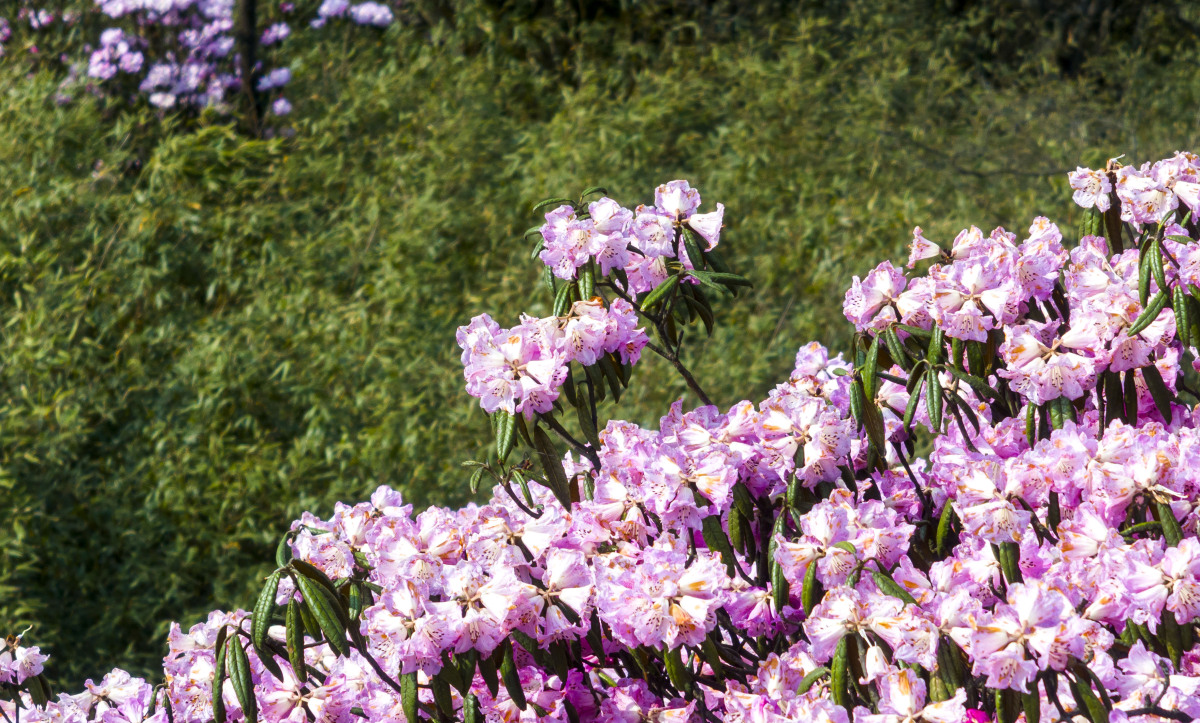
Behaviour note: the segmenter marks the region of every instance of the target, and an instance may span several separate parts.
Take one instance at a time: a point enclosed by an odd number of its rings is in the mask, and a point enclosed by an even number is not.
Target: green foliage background
[[[170,620],[191,624],[213,607],[247,605],[286,525],[306,509],[327,516],[336,500],[358,501],[380,484],[396,485],[417,505],[467,500],[463,461],[482,453],[489,422],[462,388],[454,328],[484,310],[509,323],[522,311],[549,313],[520,233],[538,221],[528,211],[538,199],[604,183],[626,204],[650,199],[655,184],[682,177],[728,207],[722,251],[757,287],[719,310],[725,323],[689,361],[721,404],[759,397],[788,374],[796,347],[813,338],[838,347],[848,340],[839,305],[848,280],[885,258],[900,259],[915,224],[942,242],[968,224],[1023,231],[1036,214],[1074,222],[1065,171],[1125,152],[1136,162],[1199,146],[1196,16],[1171,2],[948,3],[937,0],[814,2],[415,0],[384,33],[331,27],[291,39],[295,137],[253,141],[216,118],[177,119],[84,96],[63,107],[52,102],[62,69],[30,65],[12,51],[0,66],[0,625],[7,632],[37,623],[29,639],[55,655],[50,674],[69,689],[118,665],[153,674]],[[653,360],[640,373],[621,415],[650,424],[685,387]]]

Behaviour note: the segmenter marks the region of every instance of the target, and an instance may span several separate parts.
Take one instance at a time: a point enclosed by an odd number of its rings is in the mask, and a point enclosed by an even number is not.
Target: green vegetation
[[[29,639],[54,654],[52,676],[73,686],[118,664],[135,672],[156,669],[169,620],[190,624],[213,607],[248,604],[281,533],[305,509],[327,514],[336,500],[359,501],[380,483],[396,486],[415,504],[463,502],[468,493],[462,461],[480,454],[489,421],[462,390],[454,328],[486,308],[509,324],[523,308],[546,315],[545,300],[519,290],[532,202],[603,183],[624,203],[648,200],[656,183],[682,177],[728,208],[722,253],[758,286],[732,306],[704,357],[688,360],[721,405],[762,394],[789,373],[796,347],[812,338],[840,347],[848,340],[831,335],[846,281],[884,258],[901,259],[914,224],[942,242],[969,224],[1023,231],[1036,214],[1074,222],[1064,173],[1080,160],[1096,165],[1118,149],[1135,149],[1137,162],[1198,145],[1195,28],[1168,3],[1102,2],[1107,18],[1063,16],[1047,22],[1037,8],[998,3],[963,10],[940,2],[804,3],[799,9],[686,2],[578,3],[509,3],[479,2],[414,3],[409,23],[377,38],[331,31],[320,45],[294,49],[294,138],[253,140],[211,118],[185,122],[88,98],[60,107],[52,101],[61,74],[48,64],[34,71],[11,55],[0,66],[0,247],[0,619],[6,632],[37,624]],[[685,388],[652,361],[633,390],[646,421]]]

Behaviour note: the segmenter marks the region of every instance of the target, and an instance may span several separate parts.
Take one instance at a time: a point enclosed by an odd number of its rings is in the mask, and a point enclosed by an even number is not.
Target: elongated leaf
[[[527,708],[527,703],[514,658],[511,644],[507,642],[502,644],[503,650],[503,655],[500,667],[500,672],[505,688],[514,704],[522,711]]]
[[[685,226],[683,230],[684,247],[688,258],[696,269],[704,270],[706,264],[706,260],[704,255],[701,250],[701,239],[695,231]],[[704,242],[705,247],[708,242]]]
[[[823,666],[815,669],[805,676],[799,683],[796,693],[798,696],[802,696],[808,692],[817,681],[826,676],[830,675],[830,669]]]
[[[591,195],[595,194],[599,194],[602,196],[606,196],[610,194],[606,187],[600,186],[591,186],[583,191],[580,196],[580,205],[582,205],[582,200]]]
[[[647,312],[652,310],[665,299],[669,292],[671,292],[678,283],[679,279],[679,274],[671,276],[662,282],[647,294],[642,300],[640,304],[642,310]]]
[[[559,197],[546,199],[533,206],[531,213],[536,214],[543,209],[552,205],[556,207],[556,208],[565,205],[570,206],[574,209],[574,204],[571,199]]]
[[[1172,294],[1172,307],[1175,312],[1177,335],[1185,347],[1193,346],[1195,342],[1191,335],[1191,329],[1190,310],[1187,296],[1182,286],[1180,285],[1174,288]]]
[[[1076,673],[1072,681],[1072,691],[1083,712],[1092,723],[1108,723],[1109,719],[1108,711],[1097,697],[1092,689],[1091,680],[1087,676]]]
[[[296,577],[297,586],[317,623],[325,639],[338,654],[344,656],[349,655],[349,648],[346,638],[347,631],[340,619],[327,592],[318,584],[308,577],[301,575]]]
[[[1149,248],[1150,261],[1153,277],[1160,291],[1165,291],[1168,289],[1163,262],[1163,257],[1160,242],[1156,240],[1152,242]]]
[[[219,631],[216,639],[215,652],[214,677],[211,688],[212,707],[215,723],[224,723],[228,718],[223,696],[223,685],[228,669],[226,657],[227,628],[223,627]]]
[[[232,684],[246,723],[257,723],[258,715],[257,700],[255,696],[248,657],[237,636],[233,636],[226,642],[226,663],[229,673],[229,678]]]
[[[958,370],[952,367],[944,367],[952,376],[966,383],[982,398],[993,401],[1000,397],[999,392],[991,388],[985,380],[975,376]]]
[[[1162,527],[1164,538],[1169,546],[1178,546],[1183,537],[1182,529],[1169,504],[1165,502],[1156,502],[1155,505],[1156,516]]]
[[[498,649],[490,656],[481,656],[478,661],[478,669],[486,687],[493,698],[498,694],[499,688],[499,680],[497,668],[497,658],[503,654],[502,650]]]
[[[1139,403],[1136,382],[1136,370],[1129,369],[1124,374],[1123,387],[1124,407],[1122,414],[1125,423],[1131,425],[1135,424],[1138,418],[1139,411],[1138,408]]]
[[[1172,417],[1171,405],[1174,400],[1174,396],[1166,385],[1159,371],[1155,365],[1152,364],[1141,368],[1143,378],[1159,412],[1165,421],[1169,423]]]
[[[872,577],[880,591],[887,595],[897,598],[908,604],[916,605],[916,601],[912,595],[899,584],[889,575],[880,571],[872,571]]]
[[[552,492],[563,507],[569,510],[571,506],[571,496],[565,472],[562,466],[562,459],[543,427],[535,427],[533,438],[536,451]]]
[[[734,552],[729,540],[722,527],[720,517],[715,514],[704,518],[702,524],[702,533],[706,546],[711,550],[719,553],[727,569],[727,573],[731,578],[735,576],[737,570]],[[738,514],[736,510],[731,510],[731,521]]]
[[[807,617],[811,614],[816,605],[820,602],[824,595],[823,587],[816,575],[818,566],[816,560],[813,560],[808,563],[802,583],[801,598],[802,607]]]
[[[585,301],[591,300],[595,294],[595,284],[594,271],[590,261],[578,269],[578,279],[579,291],[581,298]]]
[[[787,580],[781,565],[773,558],[773,557],[770,561],[770,572],[773,601],[777,615],[782,615],[784,606],[788,604],[790,597],[790,585]]]
[[[277,567],[285,567],[292,558],[292,552],[290,546],[290,542],[295,536],[295,531],[290,531],[280,540],[276,550],[276,559]]]
[[[1168,297],[1165,291],[1160,290],[1150,301],[1148,306],[1145,309],[1136,319],[1126,332],[1128,336],[1132,336],[1141,332],[1155,321],[1165,307]]]
[[[902,421],[902,427],[907,431],[912,431],[912,424],[921,396],[922,387],[925,383],[926,375],[919,373],[918,367],[914,367],[910,374],[910,380],[914,378],[917,380],[909,392],[909,397]]]
[[[949,550],[948,544],[955,516],[950,500],[946,500],[939,521],[936,533],[936,550],[938,554],[946,554]]]
[[[862,377],[864,388],[864,393],[868,401],[873,401],[877,395],[879,384],[879,370],[878,365],[880,340],[878,334],[872,341],[868,349],[862,371]]]
[[[502,463],[506,462],[515,445],[516,435],[516,423],[514,415],[502,410],[498,410],[492,414],[496,420],[496,437],[495,442],[497,455],[497,459]]]
[[[664,651],[663,659],[668,678],[676,689],[685,693],[691,690],[693,681],[691,671],[685,664],[682,657],[682,648],[678,647]]]
[[[401,689],[401,701],[406,720],[410,723],[418,723],[419,719],[418,693],[417,674],[413,672],[401,676],[399,681]]]
[[[1010,583],[1018,583],[1023,581],[1023,577],[1020,571],[1019,563],[1020,557],[1020,549],[1016,542],[1005,542],[998,545],[999,554],[998,559],[1006,580]]]
[[[307,672],[303,654],[304,638],[304,632],[300,614],[300,604],[293,599],[288,602],[285,618],[285,639],[289,662],[298,681],[302,683],[307,679]]]
[[[448,718],[452,716],[454,711],[453,699],[450,686],[441,673],[431,677],[429,685],[434,697],[434,702],[439,712],[444,716]]]
[[[254,608],[252,618],[252,641],[257,648],[262,648],[265,644],[272,614],[275,608],[275,600],[278,587],[283,571],[277,569],[267,579]]]
[[[565,316],[571,305],[571,291],[574,284],[568,283],[563,283],[558,288],[556,292],[552,309],[553,316],[558,317]]]
[[[852,697],[850,689],[851,684],[848,673],[848,635],[842,637],[837,646],[830,667],[830,692],[834,703],[847,708],[852,707],[851,703]]]
[[[898,365],[905,371],[910,371],[914,361],[901,342],[894,326],[886,328],[883,334],[889,355],[894,363]]]
[[[926,374],[927,378],[926,398],[928,415],[931,427],[935,433],[940,433],[942,429],[942,421],[944,404],[943,397],[943,391],[936,370],[931,367]]]
[[[693,275],[700,275],[713,282],[726,286],[749,287],[753,285],[749,279],[737,274],[722,272],[693,272]]]

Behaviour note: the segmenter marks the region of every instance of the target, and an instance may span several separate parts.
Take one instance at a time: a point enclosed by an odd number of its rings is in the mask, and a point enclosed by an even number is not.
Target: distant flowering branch
[[[96,12],[111,23],[90,46],[82,71],[95,91],[117,97],[140,97],[159,109],[199,109],[209,107],[230,110],[243,86],[244,69],[236,42],[237,4],[254,0],[95,0]],[[287,116],[292,105],[283,94],[290,78],[285,45],[293,34],[292,19],[299,14],[292,2],[283,1],[258,10],[270,19],[254,28],[257,49],[262,51],[251,66],[250,82],[256,93],[264,93],[272,116]],[[307,26],[314,32],[330,22],[344,20],[361,26],[388,27],[396,19],[390,6],[372,1],[352,4],[346,0],[324,0]],[[57,23],[74,24],[80,19],[77,15],[58,16],[53,12],[22,7],[14,20],[20,29],[33,37]],[[6,44],[13,36],[11,21],[0,16],[0,57],[8,52]]]
[[[457,330],[467,389],[491,417],[493,447],[469,468],[468,486],[492,485],[485,504],[417,513],[388,487],[324,520],[307,513],[292,525],[252,612],[215,613],[185,633],[173,625],[160,689],[117,670],[79,695],[51,699],[40,672],[45,657],[14,637],[0,654],[0,711],[9,721],[290,721],[418,720],[947,722],[1190,721],[1200,716],[1200,396],[1191,384],[1200,340],[1199,157],[1181,154],[1154,164],[1076,170],[1069,179],[1085,215],[1076,240],[1042,217],[1023,234],[969,228],[942,246],[915,228],[907,270],[885,261],[849,285],[843,311],[857,332],[848,360],[813,342],[799,349],[791,376],[760,401],[714,406],[680,358],[688,331],[718,323],[711,295],[733,295],[746,284],[717,255],[725,208],[699,214],[700,194],[681,180],[658,187],[653,204],[625,209],[600,188],[543,203],[545,222],[529,230],[552,312],[505,329],[484,313]],[[681,398],[650,429],[611,416],[646,348],[668,359],[702,405],[686,409]]]

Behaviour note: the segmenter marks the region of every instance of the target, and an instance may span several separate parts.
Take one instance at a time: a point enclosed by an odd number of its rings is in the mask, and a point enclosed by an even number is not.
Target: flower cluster
[[[690,269],[694,264],[681,241],[680,229],[685,228],[694,233],[705,243],[705,252],[718,246],[725,206],[718,203],[714,212],[697,213],[701,202],[699,192],[685,181],[676,180],[656,188],[653,206],[638,205],[632,212],[607,196],[588,205],[584,214],[571,205],[562,205],[545,215],[546,222],[539,231],[545,245],[538,256],[560,280],[576,279],[578,269],[594,259],[604,275],[618,268],[628,277],[627,290],[633,293],[649,291],[668,278],[667,259],[677,258]]]
[[[620,364],[631,365],[637,362],[648,339],[629,303],[619,298],[607,305],[599,298],[574,302],[566,316],[542,318],[524,316],[520,325],[504,330],[487,314],[475,317],[469,325],[459,328],[457,335],[465,371],[468,393],[480,399],[482,407],[490,413],[501,409],[511,414],[522,413],[529,416],[550,411],[568,374],[568,365],[575,361],[586,367],[597,363],[603,355],[618,355]]]
[[[760,401],[686,408],[677,401],[653,427],[612,419],[579,443],[556,416],[574,362],[595,373],[601,359],[631,365],[648,339],[637,323],[683,323],[684,278],[716,284],[707,247],[684,263],[694,240],[699,195],[682,181],[660,187],[653,209],[626,212],[609,199],[552,210],[542,231],[543,259],[567,285],[553,287],[562,300],[598,285],[586,270],[603,259],[597,237],[617,236],[629,259],[607,267],[604,294],[575,300],[560,314],[502,329],[485,314],[458,330],[469,392],[498,417],[496,458],[473,465],[496,483],[485,503],[415,512],[388,486],[324,519],[306,513],[295,525],[253,612],[216,613],[186,633],[173,627],[162,695],[116,671],[80,696],[62,696],[43,707],[25,690],[0,710],[33,721],[89,719],[195,721],[417,720],[958,722],[1063,720],[1149,723],[1200,718],[1200,410],[1183,368],[1196,363],[1195,226],[1179,204],[1150,221],[1151,193],[1180,193],[1192,155],[1131,171],[1116,167],[1071,175],[1089,231],[1069,248],[1055,224],[1039,217],[1022,240],[1007,231],[966,230],[945,250],[914,231],[912,273],[883,263],[846,293],[846,315],[859,331],[849,361],[814,343],[800,349],[790,378]],[[678,286],[634,287],[633,258],[667,258]],[[0,683],[11,687],[27,659],[26,684],[42,664],[36,649],[15,647],[0,662]],[[665,246],[655,247],[635,231],[641,217],[664,218]],[[1164,190],[1121,191],[1126,178],[1156,178]],[[575,391],[581,426],[594,418],[594,404]],[[934,436],[926,457],[914,457],[922,427]],[[690,380],[670,339],[661,353]],[[508,462],[519,435],[532,452]],[[572,448],[559,453],[549,432]]]

